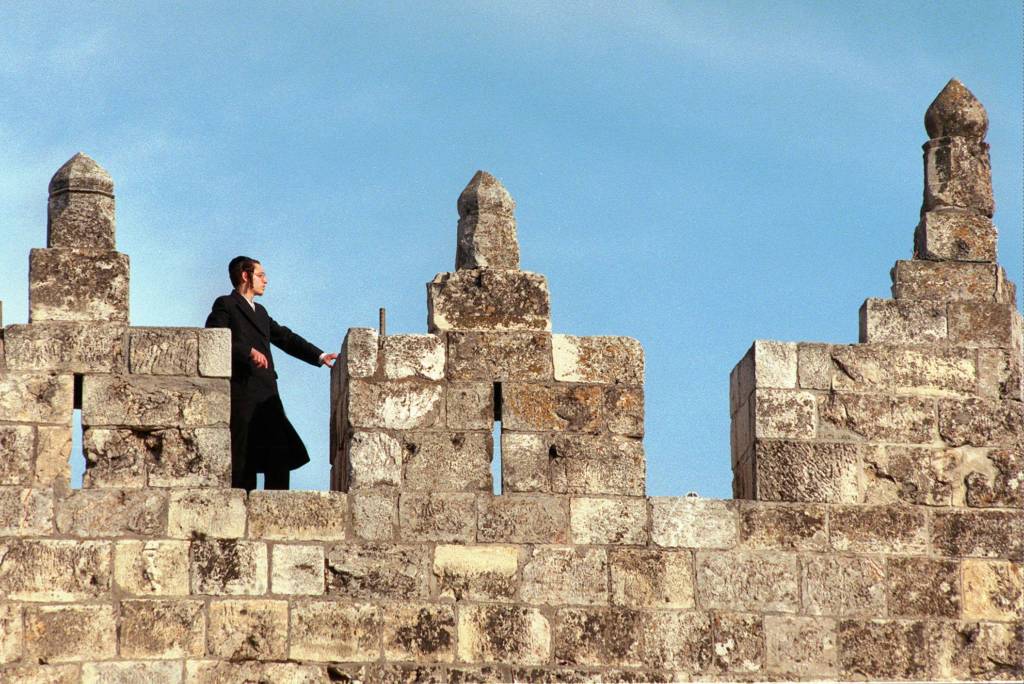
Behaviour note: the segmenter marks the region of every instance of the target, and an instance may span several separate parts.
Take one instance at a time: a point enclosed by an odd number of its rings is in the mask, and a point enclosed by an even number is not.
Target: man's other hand
[[[254,348],[250,349],[250,358],[256,367],[259,368],[265,369],[269,367],[268,360],[266,356]]]
[[[338,357],[338,353],[327,353],[321,356],[321,361],[322,365],[332,368],[334,364],[335,359]]]

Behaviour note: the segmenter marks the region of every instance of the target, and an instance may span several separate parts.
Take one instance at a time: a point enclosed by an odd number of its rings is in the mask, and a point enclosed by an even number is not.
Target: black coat
[[[304,444],[285,414],[278,391],[271,344],[308,363],[319,366],[322,350],[271,319],[263,306],[257,303],[254,310],[242,295],[235,291],[215,299],[205,327],[230,328],[232,335],[231,420],[233,474],[235,481],[246,468],[259,472],[298,468],[310,460]],[[268,369],[258,368],[250,358],[250,349],[255,349],[267,357]]]

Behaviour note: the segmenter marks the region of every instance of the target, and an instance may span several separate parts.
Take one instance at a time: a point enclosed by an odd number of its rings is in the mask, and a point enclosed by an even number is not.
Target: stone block
[[[430,560],[428,547],[423,546],[377,544],[373,545],[351,546],[338,545],[329,549],[326,556],[327,592],[329,596],[355,600],[391,600],[395,601],[426,600],[429,596],[428,577]]]
[[[229,329],[221,328],[196,329],[198,344],[198,371],[200,376],[227,378],[231,378],[231,333]]]
[[[647,501],[643,498],[580,498],[570,499],[570,524],[572,543],[579,544],[645,545],[647,541],[647,524],[648,518]]]
[[[915,258],[942,261],[996,262],[997,258],[997,230],[990,218],[970,212],[953,210],[926,211],[915,230],[914,253]]]
[[[720,670],[727,672],[745,673],[764,672],[765,640],[763,617],[759,615],[736,613],[719,613],[714,616],[712,623],[714,639],[712,646],[715,666]]]
[[[209,602],[209,627],[208,650],[210,655],[228,660],[281,660],[288,657],[289,613],[287,601],[262,600],[219,600]]]
[[[949,337],[952,344],[971,347],[988,347],[1011,348],[1019,344],[1019,332],[1014,324],[1014,318],[1017,314],[1014,302],[951,302],[948,306]]]
[[[221,540],[199,540],[192,543],[191,549],[190,570],[192,593],[215,595],[261,595],[266,593],[268,561],[266,545],[262,543],[225,539]]]
[[[839,391],[909,393],[952,395],[973,395],[977,389],[976,355],[972,350],[956,348],[927,348],[882,344],[861,344],[857,345],[834,345],[831,349],[833,370],[832,388]]]
[[[978,367],[979,383],[978,394],[986,398],[1007,399],[1018,401],[1024,400],[1024,376],[1020,354],[1016,350],[988,349],[983,348],[978,350]]]
[[[45,321],[109,321],[128,322],[129,260],[127,255],[112,251],[69,249],[32,249],[30,253],[29,280],[29,323]]]
[[[210,487],[225,486],[230,483],[230,433],[226,427],[183,429],[150,429],[146,428],[124,429],[89,428],[84,431],[83,448],[86,459],[86,469],[83,483],[86,488],[109,487],[139,487],[148,485],[155,487]]]
[[[441,336],[430,334],[403,334],[386,336],[380,339],[383,360],[384,376],[389,379],[421,378],[427,380],[443,380],[445,375],[445,341]]]
[[[609,550],[609,559],[611,583],[611,601],[613,605],[631,608],[653,608],[694,609],[694,578],[692,557],[689,552],[646,549],[617,548]]]
[[[614,434],[641,438],[644,434],[644,391],[642,387],[628,387],[616,386],[608,389],[605,398],[606,425],[609,431]]]
[[[147,486],[147,456],[157,453],[164,441],[151,430],[122,430],[99,428],[86,428],[83,432],[83,451],[86,460],[82,486],[89,489],[98,488],[138,488]],[[165,433],[172,431],[159,431]]]
[[[732,412],[749,398],[750,394],[756,389],[796,389],[798,377],[798,355],[797,344],[765,340],[756,340],[743,358],[731,372],[730,381],[730,399]]]
[[[858,447],[854,444],[823,442],[763,441],[755,446],[754,468],[755,472],[755,498],[764,501],[789,501],[843,503],[856,503],[860,500]]]
[[[950,505],[959,462],[956,452],[945,449],[933,449],[925,447],[886,446],[863,450],[865,503],[872,504],[882,504],[907,503],[923,505]]]
[[[151,684],[182,684],[182,666],[181,662],[165,661],[120,661],[118,662],[108,662],[86,663],[82,664],[81,684],[137,684],[142,681]]]
[[[919,444],[927,444],[933,442],[937,423],[935,401],[927,397],[882,395],[878,394],[857,394],[833,392],[820,397],[818,409],[819,417],[819,437],[826,439],[861,440]]]
[[[434,492],[453,491],[473,491],[492,492],[491,478],[492,436],[490,432],[425,432],[411,431],[401,434],[404,469],[403,487],[404,491],[427,490]]]
[[[50,423],[70,425],[73,409],[73,379],[71,374],[60,375],[23,372],[0,372],[0,421],[35,423]]]
[[[826,526],[826,510],[825,506],[801,504],[793,505],[759,503],[741,503],[739,510],[739,537],[741,547],[757,550],[824,551],[828,549],[828,536]]]
[[[36,441],[35,432],[32,426],[22,425],[0,425],[0,476],[0,485],[30,485],[33,481],[33,467],[35,459],[35,451]]]
[[[134,374],[185,376],[194,376],[198,374],[198,337],[194,328],[131,328],[129,332],[129,371]]]
[[[357,539],[368,541],[389,541],[394,540],[398,522],[398,495],[394,492],[366,490],[354,490],[349,493],[349,504],[352,515],[352,532]]]
[[[568,434],[554,434],[548,450],[551,462],[551,491],[576,495],[582,494],[603,495],[644,496],[646,479],[646,463],[642,440],[618,436]]]
[[[457,600],[486,601],[509,601],[516,597],[519,548],[507,545],[437,545],[434,552],[433,572],[440,596]]]
[[[1018,442],[1024,432],[1024,408],[1020,402],[979,399],[945,399],[938,402],[939,434],[946,443],[952,446],[1012,446]]]
[[[0,487],[0,537],[9,536],[49,535],[53,533],[54,517],[54,495],[52,490],[15,487]]]
[[[893,617],[946,618],[959,618],[961,605],[960,572],[959,562],[954,561],[907,557],[894,557],[887,560],[888,615]]]
[[[376,661],[381,654],[382,621],[380,608],[367,605],[353,605],[324,601],[295,602],[291,609],[291,635],[289,659],[327,662],[346,661]]]
[[[952,557],[970,557],[999,558],[1019,561],[1024,560],[1024,518],[1019,511],[973,510],[953,510],[934,511],[931,522],[931,544],[934,551],[939,554]]]
[[[20,660],[22,655],[24,640],[24,631],[22,611],[22,606],[11,604],[1,604],[0,609],[0,665]]]
[[[324,665],[308,665],[290,662],[277,663],[252,661],[189,660],[185,662],[186,680],[187,684],[223,684],[227,682],[265,682],[275,684],[321,684],[326,676]]]
[[[391,608],[384,613],[383,630],[384,658],[389,661],[440,662],[453,662],[455,654],[456,624],[454,608],[450,605],[412,604],[404,604]]]
[[[121,323],[42,322],[29,325],[9,325],[4,330],[4,347],[7,369],[14,371],[35,371],[77,373],[110,373],[123,372],[126,366],[125,324]]]
[[[1014,300],[1013,285],[1007,282],[1002,268],[994,263],[942,262],[919,260],[898,260],[891,272],[893,298],[897,300],[966,301],[983,301],[1010,302]]]
[[[983,141],[955,136],[930,139],[924,146],[925,189],[922,211],[929,212],[937,209],[952,208],[967,210],[990,218],[994,212],[994,201],[992,191],[989,145]]]
[[[476,523],[476,512],[475,495],[468,493],[440,493],[402,492],[399,501],[399,526],[401,538],[405,541],[469,542],[475,541]]]
[[[503,430],[540,432],[549,431],[555,432],[562,431],[598,433],[605,427],[606,389],[599,386],[588,386],[510,382],[502,384],[502,410],[501,421]]]
[[[830,349],[830,345],[815,343],[799,343],[797,347],[797,371],[798,377],[797,384],[800,389],[808,389],[827,390],[831,388],[831,379],[832,367]]]
[[[693,497],[651,497],[652,542],[658,546],[673,547],[728,549],[734,547],[738,540],[738,525],[737,506],[734,502]]]
[[[185,539],[210,537],[217,538],[239,538],[245,536],[246,510],[246,495],[243,489],[199,489],[197,490],[171,490],[170,495],[168,513],[168,537]]]
[[[551,626],[544,614],[538,609],[514,606],[492,605],[471,605],[460,608],[458,620],[458,659],[464,662],[539,665],[547,662],[551,653]],[[502,625],[497,631],[494,625]]]
[[[641,654],[642,662],[649,667],[662,667],[685,672],[699,673],[708,670],[712,662],[714,640],[710,616],[706,614],[692,612],[661,611],[648,614],[650,618],[643,623],[643,646]]]
[[[28,659],[49,663],[75,662],[89,660],[110,659],[115,657],[117,641],[114,611],[112,605],[76,605],[72,606],[44,606],[28,608],[25,613],[25,654]]]
[[[965,487],[964,500],[967,505],[973,507],[1001,507],[1024,508],[1024,455],[1014,449],[993,449],[974,454],[975,458],[965,460],[962,468],[963,480]]]
[[[120,615],[118,633],[119,653],[122,658],[154,658],[173,659],[202,657],[205,653],[205,626],[204,605],[203,601],[179,600],[123,600],[120,604]]]
[[[582,337],[567,335],[553,335],[552,342],[555,380],[563,382],[620,384],[641,386],[644,382],[644,349],[638,340],[626,337]]]
[[[928,545],[926,517],[919,509],[903,506],[836,506],[830,509],[830,542],[834,550],[845,552],[879,554],[925,554]]]
[[[303,491],[283,491],[264,490],[250,492],[248,509],[249,521],[249,538],[293,541],[324,540],[335,541],[345,539],[348,503],[347,495],[339,492]]]
[[[459,217],[456,263],[456,269],[489,268],[514,269],[519,268],[519,249],[515,231],[514,200],[498,179],[484,171],[477,171],[458,199],[457,206]]]
[[[323,547],[318,545],[289,545],[275,544],[272,550],[271,592],[275,594],[300,595],[322,595],[325,591],[325,555]]]
[[[478,382],[474,383],[451,383],[446,386],[446,400],[447,425],[450,429],[461,430],[492,430],[495,421],[493,401],[493,383],[487,382]]]
[[[158,490],[132,489],[111,489],[107,490],[81,490],[73,491],[57,503],[56,527],[60,534],[81,537],[116,537],[128,535],[149,536],[163,536],[167,526],[167,493]]]
[[[1024,564],[1010,561],[965,559],[962,563],[963,581],[963,618],[969,620],[979,620],[1005,622],[1019,621],[1024,619]]]
[[[36,452],[34,482],[36,486],[52,486],[55,482],[65,486],[70,483],[70,461],[72,446],[72,437],[70,425],[58,427],[36,426]]]
[[[81,680],[78,666],[73,664],[57,665],[48,665],[32,664],[30,665],[13,665],[0,669],[0,675],[7,681],[17,682],[19,684],[81,684]]]
[[[799,570],[796,556],[790,554],[762,552],[726,552],[713,551],[696,553],[696,585],[698,604],[706,608],[740,611],[763,611],[787,613],[796,613],[799,607]]]
[[[521,597],[525,603],[556,606],[565,605],[608,605],[608,567],[606,550],[597,548],[584,548],[539,546],[533,548],[528,555],[522,571]]]
[[[551,454],[552,443],[550,436],[530,433],[517,433],[501,430],[501,481],[503,493],[544,492],[551,491],[553,479],[553,458]]]
[[[842,620],[838,626],[839,667],[841,679],[871,679],[894,680],[909,679],[917,680],[929,678],[933,637],[927,623],[922,621],[867,620]]]
[[[910,299],[898,300],[867,298],[859,310],[860,322],[859,343],[923,344],[945,340],[947,336],[947,317],[946,304],[942,302]]]
[[[523,271],[487,268],[459,270],[453,273],[438,273],[427,286],[428,331],[432,333],[457,330],[512,331],[550,331],[550,295],[547,280],[543,275]]]
[[[564,498],[524,494],[516,495],[511,494],[498,497],[481,497],[478,502],[477,537],[478,542],[561,544],[568,543],[570,524],[568,500]]]
[[[835,679],[837,674],[837,626],[833,619],[774,615],[765,615],[764,620],[766,648],[765,660],[767,672],[780,674],[791,679],[817,679],[826,680]]]
[[[821,555],[805,557],[802,564],[802,598],[803,612],[809,615],[883,617],[886,609],[886,566],[882,559]]]
[[[187,378],[147,376],[91,375],[85,377],[83,384],[82,423],[87,426],[144,427],[203,427],[228,424],[230,417],[230,388],[227,379],[211,378]]]
[[[51,248],[61,248],[107,250],[115,250],[115,199],[113,195],[94,192],[69,192],[65,191],[48,197],[47,246]]]
[[[816,395],[810,392],[794,390],[758,389],[753,393],[754,418],[753,423],[754,435],[757,439],[790,438],[814,438],[816,429]]]
[[[340,372],[351,378],[368,378],[374,376],[377,369],[379,338],[377,331],[367,328],[349,328],[341,347],[341,351],[335,365],[335,370],[332,375]]]
[[[539,332],[497,333],[477,332],[457,332],[448,334],[448,380],[453,381],[553,381],[552,350],[551,334]]]
[[[392,381],[377,383],[353,378],[348,385],[348,421],[355,428],[386,428],[400,430],[427,428],[437,425],[443,425],[445,421],[444,404],[444,389],[442,385],[413,380]]]
[[[189,594],[189,543],[185,541],[169,540],[121,540],[114,544],[114,581],[119,590],[126,595],[145,596],[181,596]]]
[[[1024,634],[1018,624],[1008,624],[979,622],[946,622],[934,625],[933,632],[938,631],[936,654],[933,658],[933,674],[935,679],[1018,681],[1024,680]]]
[[[355,488],[381,485],[398,486],[402,481],[403,459],[404,454],[402,445],[398,440],[386,433],[356,430],[348,439],[345,446],[347,456],[349,488]]]

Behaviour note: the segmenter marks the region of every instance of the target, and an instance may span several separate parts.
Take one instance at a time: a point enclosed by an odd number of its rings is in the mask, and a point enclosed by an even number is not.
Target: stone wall
[[[1024,476],[1021,438],[1021,326],[1010,286],[996,263],[983,108],[954,81],[929,108],[925,205],[912,259],[894,268],[894,300],[869,300],[862,311],[862,345],[757,342],[730,378],[735,500],[644,496],[643,353],[635,339],[552,335],[545,278],[520,270],[513,200],[492,175],[478,173],[459,199],[456,269],[428,283],[428,335],[386,335],[350,329],[332,375],[330,492],[251,492],[229,489],[228,391],[229,339],[222,331],[128,327],[128,259],[114,251],[113,183],[95,162],[79,154],[51,182],[49,248],[32,252],[30,324],[5,327],[0,360],[0,680],[18,682],[671,681],[1020,679],[1024,674]],[[71,414],[82,407],[87,471],[82,490],[68,489]],[[495,424],[500,422],[501,495],[492,493]]]

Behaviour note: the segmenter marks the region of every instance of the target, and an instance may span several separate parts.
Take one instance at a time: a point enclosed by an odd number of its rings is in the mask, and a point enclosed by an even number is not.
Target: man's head
[[[258,260],[245,256],[236,256],[229,264],[229,276],[233,287],[243,294],[250,293],[255,296],[263,294],[267,283],[267,279],[263,268]]]

